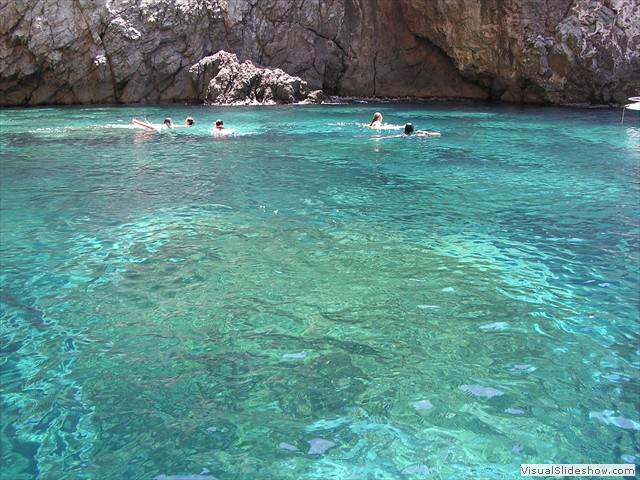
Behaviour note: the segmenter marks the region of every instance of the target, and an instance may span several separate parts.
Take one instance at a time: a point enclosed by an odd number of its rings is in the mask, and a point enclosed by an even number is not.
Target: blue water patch
[[[143,106],[5,109],[0,112],[0,244],[2,381],[2,478],[29,479],[162,478],[169,479],[342,478],[520,478],[520,463],[623,463],[637,459],[639,338],[639,207],[640,123],[631,116],[621,126],[619,111],[436,103],[259,107]],[[159,123],[171,116],[177,128],[159,133],[132,125],[133,117]],[[407,121],[419,129],[441,132],[441,137],[396,137]],[[382,111],[390,129],[366,128],[374,111]],[[211,136],[217,118],[236,134],[225,138]],[[180,126],[188,115],[195,118],[195,127]]]

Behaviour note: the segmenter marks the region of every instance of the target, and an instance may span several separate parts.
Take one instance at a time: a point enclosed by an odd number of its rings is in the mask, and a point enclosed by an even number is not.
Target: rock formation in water
[[[196,90],[204,94],[204,98],[197,98],[206,104],[231,105],[309,103],[320,103],[323,98],[323,93],[320,89],[313,92],[309,89],[308,84],[298,77],[290,76],[280,69],[258,68],[249,60],[240,64],[235,54],[222,51],[203,59],[189,69],[194,84],[202,86]]]
[[[307,83],[309,90],[321,89],[328,95],[368,97],[465,98],[555,104],[624,102],[628,96],[640,94],[640,6],[637,0],[406,0],[144,0],[0,0],[0,102],[5,105],[188,102],[203,101],[222,80],[194,75],[219,50],[234,53],[240,61],[280,70]]]

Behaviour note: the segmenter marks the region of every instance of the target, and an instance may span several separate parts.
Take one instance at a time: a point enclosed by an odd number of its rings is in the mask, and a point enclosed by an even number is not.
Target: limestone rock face
[[[232,79],[246,86],[264,85],[232,101],[282,101],[296,97],[296,89],[322,90],[327,95],[370,97],[469,98],[532,103],[625,103],[626,97],[640,94],[640,4],[634,0],[402,0],[0,0],[0,102],[5,105],[227,101],[228,85],[223,78],[233,70],[213,72],[209,57],[221,51],[235,53],[243,72]],[[210,70],[211,77],[196,74],[202,68]],[[282,87],[264,87],[271,79]],[[299,86],[290,78],[283,82],[284,76],[299,77]],[[250,64],[268,67],[251,72]]]
[[[640,5],[637,0],[576,0],[569,2],[562,0],[485,0],[481,1],[449,0],[413,0],[404,2],[405,15],[412,31],[420,37],[427,38],[445,52],[465,78],[474,81],[486,89],[490,97],[507,101],[565,103],[625,103],[628,95],[637,93],[640,86]]]

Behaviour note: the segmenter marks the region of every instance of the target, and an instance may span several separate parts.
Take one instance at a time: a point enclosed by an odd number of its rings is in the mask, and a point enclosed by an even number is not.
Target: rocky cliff
[[[256,65],[277,68],[330,95],[370,97],[465,98],[555,104],[624,102],[628,96],[640,94],[640,4],[635,0],[107,0],[0,0],[0,101],[6,105],[204,101],[207,82],[191,73],[198,62],[222,50],[235,54],[240,62],[251,61]]]

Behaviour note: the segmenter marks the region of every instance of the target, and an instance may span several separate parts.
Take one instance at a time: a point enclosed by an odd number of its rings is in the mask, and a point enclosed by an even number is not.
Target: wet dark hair
[[[223,126],[223,121],[219,119],[220,120],[216,120],[215,125],[216,127],[220,127]]]
[[[192,117],[188,117],[186,120],[186,124],[190,126],[193,125],[194,125],[195,122],[193,118]]]
[[[167,123],[172,123],[172,119],[168,117],[167,118],[166,117],[164,121],[165,125]]]
[[[404,134],[406,135],[410,135],[413,134],[414,130],[414,127],[412,123],[407,123],[405,126],[404,130]]]

